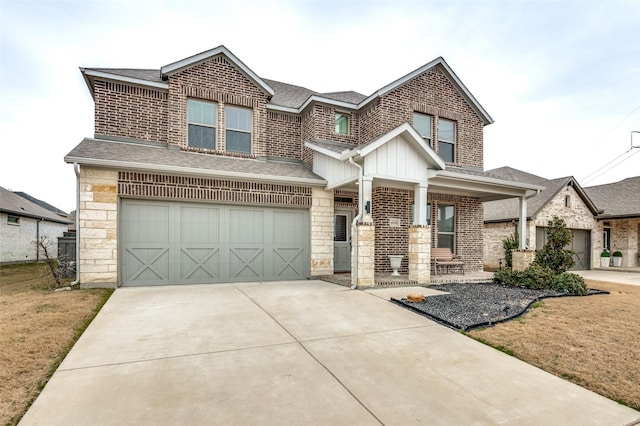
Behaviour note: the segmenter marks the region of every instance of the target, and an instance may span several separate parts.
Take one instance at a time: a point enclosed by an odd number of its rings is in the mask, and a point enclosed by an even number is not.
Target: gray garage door
[[[309,273],[309,210],[266,208],[189,203],[123,200],[121,207],[120,236],[121,281],[123,286],[181,284],[296,279],[308,278]]]
[[[590,269],[590,260],[591,246],[590,242],[591,232],[590,230],[585,230],[571,229],[574,237],[571,248],[575,251],[574,257],[575,265],[570,270],[586,270]],[[536,238],[536,248],[539,249],[544,246],[546,239],[546,227],[537,227],[536,230],[537,233]]]

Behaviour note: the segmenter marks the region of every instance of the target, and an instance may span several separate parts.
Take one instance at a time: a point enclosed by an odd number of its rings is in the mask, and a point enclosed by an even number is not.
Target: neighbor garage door
[[[308,278],[310,258],[309,253],[309,210],[273,208],[265,208],[189,203],[123,200],[120,215],[120,249],[121,281],[123,286],[181,284],[296,279]]]
[[[586,270],[590,269],[590,242],[591,230],[570,229],[574,237],[570,248],[574,250],[575,254],[574,255],[575,264],[570,270]],[[536,248],[539,249],[543,247],[546,241],[546,228],[542,227],[538,227],[536,230],[537,233],[536,238]]]

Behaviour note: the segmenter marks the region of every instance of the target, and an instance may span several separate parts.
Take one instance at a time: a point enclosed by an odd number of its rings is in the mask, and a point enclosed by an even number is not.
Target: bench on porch
[[[464,263],[463,259],[459,256],[453,254],[449,248],[435,248],[431,247],[431,264],[437,276],[444,268],[448,273],[452,267],[460,269],[464,276]]]

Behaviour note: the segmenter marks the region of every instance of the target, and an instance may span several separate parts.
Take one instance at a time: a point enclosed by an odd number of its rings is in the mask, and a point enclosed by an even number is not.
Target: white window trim
[[[203,99],[193,98],[187,98],[187,136],[187,146],[193,146],[189,144],[189,126],[191,125],[210,128],[214,128],[214,147],[209,149],[213,150],[217,149],[218,139],[218,125],[219,117],[218,104],[217,102]],[[194,101],[212,104],[215,108],[215,118],[213,126],[205,123],[191,122],[189,119],[189,101]]]
[[[350,132],[351,124],[351,114],[341,111],[335,111],[334,116],[334,133],[338,134],[339,135],[348,136],[352,133]],[[342,116],[346,118],[347,122],[347,126],[346,133],[343,133],[336,131],[336,123],[339,116]]]
[[[232,104],[228,104],[224,106],[225,112],[225,124],[224,128],[225,138],[225,151],[230,152],[242,154],[252,154],[254,146],[254,137],[253,133],[254,123],[253,124],[254,116],[254,112],[252,108]],[[244,129],[239,129],[227,126],[227,112],[229,108],[248,111],[250,114],[250,119],[251,129],[248,131]],[[243,151],[232,151],[228,150],[227,145],[227,140],[226,135],[227,131],[231,131],[241,133],[245,133],[250,135],[250,149],[248,153]]]

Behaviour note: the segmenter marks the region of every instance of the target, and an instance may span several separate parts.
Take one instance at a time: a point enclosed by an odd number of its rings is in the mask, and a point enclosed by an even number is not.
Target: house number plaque
[[[389,227],[392,228],[399,228],[401,225],[401,220],[398,218],[389,218]]]

